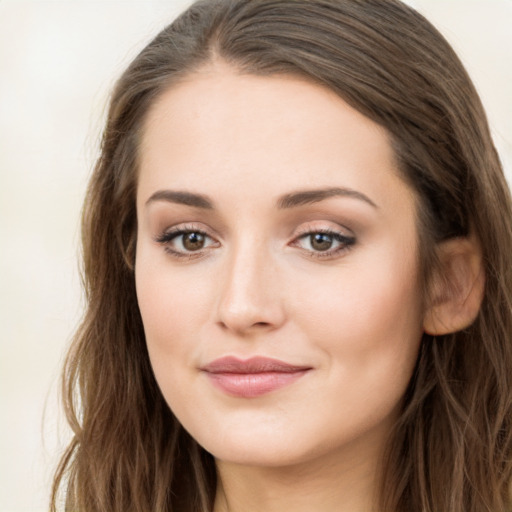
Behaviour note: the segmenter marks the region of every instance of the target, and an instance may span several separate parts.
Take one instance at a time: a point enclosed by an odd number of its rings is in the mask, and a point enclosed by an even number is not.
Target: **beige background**
[[[66,345],[81,313],[81,295],[77,268],[79,212],[88,174],[94,160],[108,92],[115,78],[140,48],[188,2],[184,0],[105,1],[79,0],[39,1],[0,0],[0,325],[0,376],[1,388],[0,447],[0,511],[45,511],[52,470],[68,435],[57,406],[58,374]],[[456,48],[474,79],[488,111],[495,139],[508,173],[512,175],[512,6],[512,0],[410,0],[412,4],[427,15],[444,33]]]

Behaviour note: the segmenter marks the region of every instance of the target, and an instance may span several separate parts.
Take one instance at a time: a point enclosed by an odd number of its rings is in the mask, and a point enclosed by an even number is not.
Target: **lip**
[[[244,398],[252,398],[267,394],[289,385],[299,379],[312,369],[310,366],[294,365],[275,359],[263,357],[253,357],[249,359],[242,360],[232,356],[228,356],[214,360],[201,368],[214,386],[229,395]]]

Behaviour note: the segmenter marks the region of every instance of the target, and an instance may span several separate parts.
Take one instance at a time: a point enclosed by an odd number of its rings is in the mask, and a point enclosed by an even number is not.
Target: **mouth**
[[[252,398],[264,395],[278,390],[295,382],[311,370],[310,366],[293,365],[279,360],[262,357],[255,357],[245,360],[241,360],[231,356],[214,360],[201,368],[212,384],[218,389],[229,395],[242,398]]]

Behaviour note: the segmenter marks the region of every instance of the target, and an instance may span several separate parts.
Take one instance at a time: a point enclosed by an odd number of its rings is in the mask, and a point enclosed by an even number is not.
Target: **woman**
[[[84,269],[88,309],[69,356],[64,377],[67,413],[75,435],[56,474],[52,503],[55,510],[59,488],[65,486],[66,509],[94,511],[181,511],[292,510],[473,512],[510,510],[511,452],[511,273],[509,256],[512,252],[510,197],[477,94],[457,57],[439,33],[420,15],[398,1],[296,0],[209,0],[197,2],[144,49],[120,79],[113,94],[100,158],[90,184],[83,217]]]

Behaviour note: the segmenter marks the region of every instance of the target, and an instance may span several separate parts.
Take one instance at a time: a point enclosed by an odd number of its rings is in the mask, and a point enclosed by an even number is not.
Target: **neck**
[[[306,463],[283,467],[264,467],[250,466],[221,461],[217,461],[218,483],[214,512],[280,512],[284,511],[305,512],[319,511],[326,512],[368,512],[375,511],[375,491],[377,486],[378,470],[377,457],[364,457],[360,449],[349,456],[332,453],[317,460],[310,460]]]

